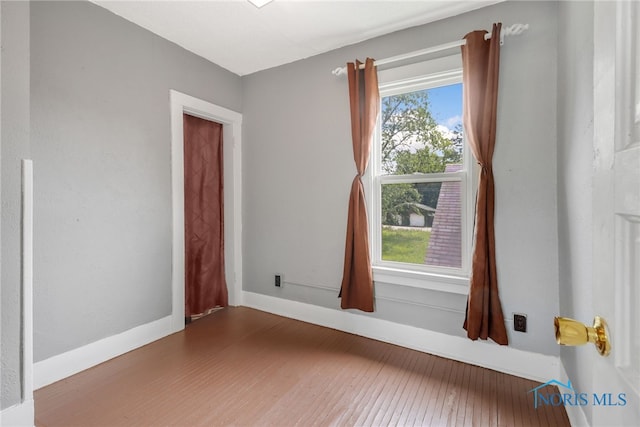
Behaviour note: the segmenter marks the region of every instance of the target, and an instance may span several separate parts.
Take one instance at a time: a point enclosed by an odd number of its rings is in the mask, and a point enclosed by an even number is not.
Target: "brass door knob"
[[[606,321],[599,316],[595,316],[592,328],[576,320],[562,317],[554,317],[555,336],[557,343],[561,345],[574,346],[582,345],[590,342],[595,345],[600,355],[604,356],[608,356],[611,350],[611,346],[608,338]]]

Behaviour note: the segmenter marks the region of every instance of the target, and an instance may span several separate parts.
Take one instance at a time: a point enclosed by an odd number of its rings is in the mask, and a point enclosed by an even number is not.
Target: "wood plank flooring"
[[[227,308],[192,323],[183,332],[175,334],[39,390],[35,394],[36,426],[382,426],[570,426],[564,407],[533,408],[532,394],[527,391],[541,384],[535,382],[388,344],[246,308]]]

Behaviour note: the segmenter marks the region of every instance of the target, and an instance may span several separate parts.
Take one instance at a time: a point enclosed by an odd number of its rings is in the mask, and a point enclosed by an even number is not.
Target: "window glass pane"
[[[381,174],[388,175],[423,173],[437,173],[448,172],[446,166],[452,164],[462,164],[463,147],[461,118],[462,104],[462,83],[390,96],[382,98],[381,121],[382,126],[381,155]]]
[[[444,182],[388,184],[381,185],[381,221],[382,260],[424,265],[461,268],[461,183],[457,181],[446,181]]]

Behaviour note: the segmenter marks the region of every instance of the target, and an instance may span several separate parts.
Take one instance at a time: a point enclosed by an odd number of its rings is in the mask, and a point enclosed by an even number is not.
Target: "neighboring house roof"
[[[408,202],[406,203],[402,203],[395,206],[401,206],[408,205],[413,206],[424,211],[429,212],[434,212],[437,210],[429,206],[415,202]]]
[[[444,181],[441,186],[433,222],[432,226],[432,230],[425,259],[425,264],[429,265],[451,267],[461,267],[461,183],[458,181]],[[463,168],[461,164],[446,165],[445,173],[457,172]]]
[[[414,206],[424,211],[430,212],[434,212],[437,210],[427,205],[426,205],[418,203],[412,203]]]

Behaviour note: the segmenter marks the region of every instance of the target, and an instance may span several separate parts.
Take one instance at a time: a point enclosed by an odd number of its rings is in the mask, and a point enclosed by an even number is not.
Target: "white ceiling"
[[[439,0],[385,1],[375,0],[335,1],[287,0],[275,0],[259,9],[245,0],[212,0],[204,1],[168,0],[116,1],[102,0],[91,0],[96,4],[239,75],[244,75],[291,62],[402,29],[438,20],[505,0],[471,0],[463,1]]]

